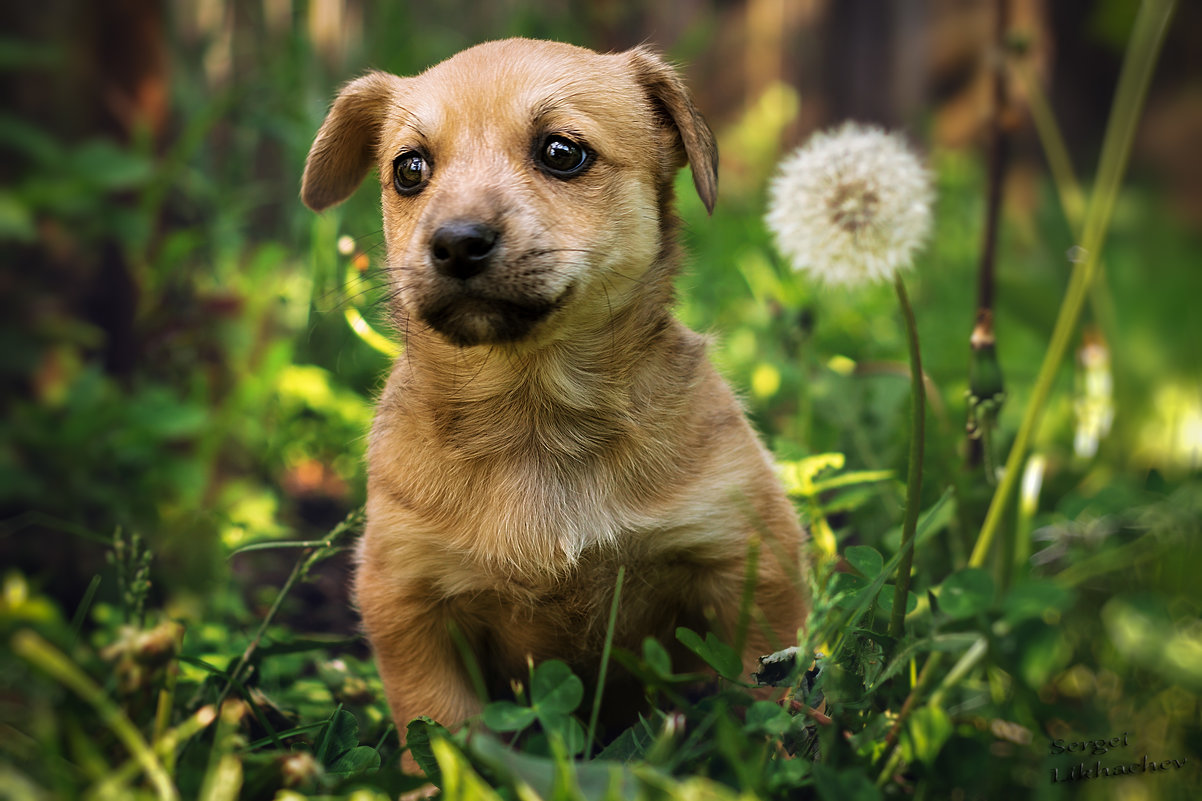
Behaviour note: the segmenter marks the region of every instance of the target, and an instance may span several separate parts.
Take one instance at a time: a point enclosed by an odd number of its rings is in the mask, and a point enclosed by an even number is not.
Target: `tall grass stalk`
[[[1094,279],[1101,251],[1126,167],[1136,127],[1141,115],[1147,88],[1175,6],[1175,0],[1147,0],[1141,6],[1123,65],[1104,139],[1098,177],[1085,220],[1081,241],[1083,256],[1075,265],[1052,335],[1021,423],[1006,461],[1003,477],[995,491],[968,565],[978,567],[984,564],[1008,503],[1021,475],[1021,466],[1076,328],[1084,300]]]
[[[906,328],[910,359],[911,381],[911,424],[905,512],[902,531],[901,550],[902,557],[898,567],[889,630],[890,637],[899,638],[904,634],[904,625],[914,551],[911,546],[916,530],[921,498],[925,429],[925,391],[920,350],[914,314],[901,275],[896,273],[894,283]]]
[[[365,510],[362,506],[348,514],[346,518],[334,527],[324,539],[318,541],[304,542],[253,544],[234,551],[231,556],[243,552],[271,547],[304,547],[289,576],[277,594],[268,612],[261,622],[254,636],[228,674],[226,683],[214,705],[219,708],[232,690],[241,682],[243,672],[258,648],[268,628],[278,613],[284,600],[298,582],[305,578],[312,566],[345,547],[342,542],[355,533],[362,523]]]
[[[588,724],[586,743],[590,754],[594,746],[602,699],[604,686],[607,676],[621,594],[625,573],[625,566],[619,566],[615,582],[615,587],[607,624],[606,635],[601,656],[601,661],[596,689]]]

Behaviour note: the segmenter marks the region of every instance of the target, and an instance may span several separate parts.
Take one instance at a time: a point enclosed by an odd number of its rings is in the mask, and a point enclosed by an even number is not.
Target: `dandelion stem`
[[[902,557],[898,567],[889,631],[891,637],[900,638],[904,632],[904,620],[910,584],[910,574],[914,555],[912,547],[907,547],[914,539],[920,503],[925,432],[925,392],[918,336],[914,315],[901,275],[896,273],[894,282],[905,325],[909,347],[911,374],[911,427],[906,499],[901,545]]]
[[[989,124],[988,164],[985,221],[978,272],[977,310],[970,340],[971,351],[969,417],[966,461],[970,468],[985,467],[985,478],[991,486],[994,482],[994,455],[988,452],[992,445],[991,431],[996,424],[996,416],[1004,395],[1002,375],[996,360],[993,321],[996,254],[1005,175],[1010,153],[1010,138],[1006,123],[1008,96],[1004,56],[1009,19],[1009,0],[995,0],[994,55],[992,82],[992,105]]]
[[[1098,265],[1101,249],[1114,207],[1148,86],[1175,4],[1175,0],[1147,0],[1141,7],[1125,58],[1103,144],[1099,173],[1086,218],[1081,241],[1083,256],[1075,265],[1056,322],[1051,339],[1014,442],[1011,447],[1001,482],[995,491],[969,562],[974,568],[983,565],[999,525],[1003,512],[1020,477],[1023,460],[1072,337],[1085,299]]]
[[[994,268],[996,260],[996,245],[1006,166],[1009,160],[1009,136],[1003,121],[1007,99],[1006,71],[1003,56],[1008,20],[1008,0],[995,0],[995,18],[994,45],[996,62],[993,66],[992,97],[989,138],[987,203],[985,228],[979,265],[978,284],[978,308],[992,310],[994,303]]]

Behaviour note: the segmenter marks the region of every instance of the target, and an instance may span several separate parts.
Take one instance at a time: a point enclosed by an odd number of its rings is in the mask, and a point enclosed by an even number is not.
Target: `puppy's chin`
[[[570,289],[553,301],[533,300],[520,302],[465,293],[442,297],[420,305],[418,311],[419,318],[450,343],[459,347],[515,343],[527,339],[542,322],[561,306],[571,291]]]

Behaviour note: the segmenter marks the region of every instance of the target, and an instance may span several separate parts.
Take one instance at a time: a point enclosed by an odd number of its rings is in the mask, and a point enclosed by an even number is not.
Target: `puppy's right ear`
[[[306,162],[301,191],[302,201],[313,210],[320,211],[343,201],[358,187],[376,159],[376,151],[389,102],[402,80],[395,75],[373,70],[343,87],[315,138]]]

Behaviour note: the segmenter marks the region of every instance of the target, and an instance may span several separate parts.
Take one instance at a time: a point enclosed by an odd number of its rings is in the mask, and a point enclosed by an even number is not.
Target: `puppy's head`
[[[318,211],[345,200],[374,165],[379,171],[388,259],[403,316],[426,325],[452,344],[463,347],[546,339],[628,307],[649,286],[667,285],[671,274],[654,275],[668,234],[674,172],[690,161],[697,190],[708,210],[716,196],[717,152],[713,137],[675,72],[655,54],[641,48],[606,56],[566,44],[514,39],[475,46],[413,78],[372,72],[348,84],[338,96],[310,151],[303,179],[302,200]]]

